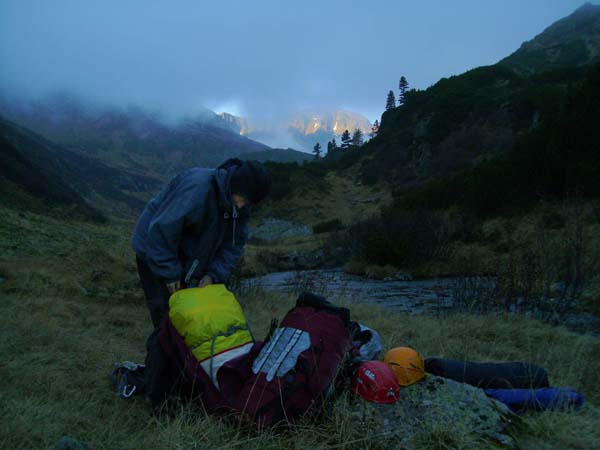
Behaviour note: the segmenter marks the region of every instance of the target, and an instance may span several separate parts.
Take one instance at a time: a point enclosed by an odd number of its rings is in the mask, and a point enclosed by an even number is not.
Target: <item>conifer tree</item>
[[[376,119],[371,129],[371,133],[369,135],[371,139],[375,137],[378,134],[379,130],[379,121],[377,120]]]
[[[407,90],[409,85],[407,79],[403,76],[401,76],[399,82],[399,89],[398,106],[400,106],[404,104],[406,99],[405,94]]]
[[[351,144],[352,138],[348,130],[345,130],[342,135],[341,138],[342,143],[341,146],[342,149],[347,149]]]
[[[361,130],[356,128],[352,136],[351,141],[352,145],[357,146],[361,146],[363,143],[363,134]]]
[[[335,137],[334,137],[331,142],[332,144],[332,149],[334,150],[338,148],[338,147]]]
[[[387,111],[396,107],[396,103],[394,94],[392,90],[390,90],[387,97],[386,107],[386,111]]]
[[[327,144],[327,154],[330,154],[333,148],[333,144],[332,141],[328,141]]]
[[[313,148],[313,152],[311,152],[315,155],[315,159],[319,159],[321,156],[321,146],[319,142],[317,142]]]

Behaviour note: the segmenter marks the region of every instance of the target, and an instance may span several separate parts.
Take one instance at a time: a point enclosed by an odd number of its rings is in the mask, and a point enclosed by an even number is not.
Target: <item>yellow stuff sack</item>
[[[171,296],[169,302],[169,315],[171,322],[195,357],[201,362],[233,349],[242,347],[249,348],[253,342],[253,338],[250,332],[244,315],[240,305],[234,295],[222,283],[199,288],[191,288],[178,291]]]

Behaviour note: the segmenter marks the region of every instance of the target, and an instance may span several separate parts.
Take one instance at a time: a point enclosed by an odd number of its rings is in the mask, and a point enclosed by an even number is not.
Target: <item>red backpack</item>
[[[306,292],[299,297],[294,308],[290,310],[264,343],[256,343],[249,355],[226,364],[221,368],[219,382],[223,388],[221,393],[233,410],[255,421],[260,428],[268,427],[282,421],[291,422],[308,412],[318,412],[331,396],[336,378],[351,348],[351,340],[349,310],[332,305],[323,298]]]

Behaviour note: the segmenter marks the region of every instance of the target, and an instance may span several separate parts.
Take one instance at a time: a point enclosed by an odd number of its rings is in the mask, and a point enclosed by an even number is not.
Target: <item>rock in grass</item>
[[[360,401],[354,417],[368,427],[369,431],[392,439],[395,448],[418,448],[429,447],[436,441],[451,443],[450,447],[463,447],[470,442],[480,440],[489,442],[490,446],[494,443],[499,446],[513,448],[515,444],[512,438],[506,434],[506,427],[515,417],[506,406],[486,396],[483,390],[466,384],[428,374],[426,379],[414,385],[401,389],[400,399],[397,403],[389,405],[370,403]]]
[[[91,450],[88,445],[74,438],[66,436],[63,436],[59,441],[57,445],[56,450]]]
[[[301,223],[272,218],[265,218],[259,226],[251,228],[249,233],[250,238],[268,240],[268,241],[293,237],[307,236],[312,234],[312,230],[310,226]]]

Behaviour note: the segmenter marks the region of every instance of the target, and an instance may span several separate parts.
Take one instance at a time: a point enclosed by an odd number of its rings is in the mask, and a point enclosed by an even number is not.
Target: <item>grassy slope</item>
[[[542,202],[522,215],[508,216],[500,216],[483,220],[475,225],[472,239],[468,241],[456,241],[448,244],[450,249],[448,258],[429,261],[415,271],[419,275],[427,277],[446,276],[481,273],[493,274],[498,272],[498,264],[505,264],[510,256],[514,257],[526,252],[530,256],[529,260],[543,266],[551,273],[550,267],[559,272],[554,274],[554,282],[564,275],[558,268],[564,260],[570,258],[576,240],[581,239],[580,248],[584,266],[588,269],[586,275],[596,277],[596,269],[600,256],[600,241],[598,233],[600,229],[600,202],[595,201],[582,201]],[[581,226],[581,234],[576,233]]]
[[[347,226],[379,213],[380,208],[393,200],[389,189],[383,189],[379,186],[364,186],[358,180],[357,170],[348,170],[343,172],[328,172],[319,186],[309,183],[304,179],[293,179],[295,187],[291,195],[274,201],[268,201],[257,210],[252,220],[253,224],[259,224],[263,218],[274,217],[301,222],[313,226],[338,218],[343,225]],[[246,264],[244,274],[263,274],[277,269],[276,257],[287,255],[293,252],[311,252],[323,248],[329,233],[324,233],[301,237],[284,239],[277,242],[258,245],[249,245],[245,256]]]
[[[72,436],[88,443],[92,448],[123,449],[156,448],[380,448],[394,445],[355,427],[349,418],[346,398],[339,401],[333,414],[318,424],[305,423],[282,435],[270,433],[258,434],[235,422],[204,416],[201,412],[186,410],[172,420],[152,418],[144,400],[123,401],[112,393],[108,380],[111,363],[127,359],[142,362],[144,355],[144,342],[151,326],[140,290],[137,286],[133,257],[128,244],[132,224],[115,222],[108,226],[62,221],[29,213],[21,215],[3,208],[0,215],[0,276],[6,279],[1,285],[0,313],[4,319],[0,341],[3,363],[0,367],[0,393],[1,399],[0,448],[52,448],[63,435]],[[482,316],[456,316],[445,318],[400,316],[365,306],[355,306],[353,317],[379,329],[387,347],[411,344],[425,355],[480,360],[524,360],[547,366],[553,384],[574,386],[587,396],[588,404],[583,411],[575,413],[547,413],[526,417],[526,430],[513,430],[524,448],[592,448],[600,439],[600,432],[595,425],[600,419],[600,391],[596,376],[600,368],[600,344],[598,339],[577,335],[565,330],[518,318]],[[241,301],[257,335],[264,336],[271,316],[281,317],[294,300],[248,293]],[[443,448],[434,431],[422,430],[432,448]],[[473,448],[473,437],[459,434],[456,438],[466,448]]]
[[[293,179],[294,187],[292,194],[282,199],[269,202],[258,211],[257,221],[262,217],[280,217],[300,221],[313,226],[319,223],[331,220],[336,218],[346,225],[378,213],[381,206],[391,201],[391,194],[388,189],[383,189],[379,186],[365,186],[360,183],[357,169],[338,172],[329,172],[322,180],[322,186],[316,186],[303,179]]]
[[[288,238],[276,241],[256,244],[251,243],[246,245],[243,258],[244,262],[241,268],[241,276],[248,277],[262,275],[275,271],[281,270],[277,259],[295,253],[309,253],[317,251],[324,247],[327,236],[323,234]]]
[[[295,162],[300,163],[311,160],[315,157],[309,153],[307,153],[289,148],[285,149],[281,148],[272,148],[267,150],[248,152],[240,155],[238,157],[243,160],[256,160],[262,162],[271,161],[289,163]]]

